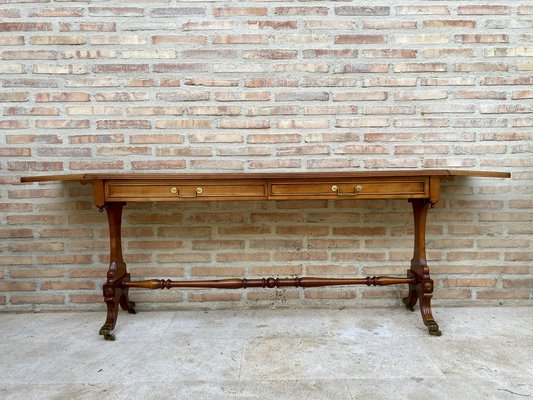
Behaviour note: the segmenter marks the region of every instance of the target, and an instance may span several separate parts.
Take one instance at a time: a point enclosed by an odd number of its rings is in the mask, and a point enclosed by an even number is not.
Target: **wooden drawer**
[[[259,200],[267,198],[267,186],[265,182],[260,180],[216,181],[212,180],[190,181],[168,181],[154,182],[110,180],[106,182],[105,191],[105,197],[107,201],[198,201],[221,200]]]
[[[273,199],[348,199],[359,198],[366,199],[389,198],[424,198],[429,196],[429,179],[425,178],[403,179],[396,179],[392,178],[387,180],[369,179],[338,180],[297,182],[291,181],[272,181],[269,188],[269,197]]]

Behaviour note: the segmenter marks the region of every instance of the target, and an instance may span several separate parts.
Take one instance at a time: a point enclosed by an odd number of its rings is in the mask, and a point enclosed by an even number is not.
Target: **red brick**
[[[149,71],[149,66],[146,64],[102,64],[98,65],[94,65],[92,69],[94,73],[136,73],[143,72],[145,73]]]
[[[96,122],[96,128],[99,129],[150,129],[151,125],[150,121],[146,120],[100,120]]]
[[[300,159],[292,159],[288,160],[254,160],[248,162],[248,168],[253,169],[261,169],[284,168],[300,168],[302,164]]]
[[[166,169],[171,170],[178,169],[182,169],[186,168],[186,164],[185,160],[156,160],[152,161],[132,161],[131,164],[133,170],[164,170]]]
[[[362,57],[367,58],[416,58],[417,54],[417,50],[411,49],[370,49],[366,50],[362,50]]]
[[[19,9],[2,9],[4,10],[0,10],[0,17],[9,18],[20,18],[21,14]]]
[[[10,296],[10,304],[19,304],[21,305],[26,304],[63,304],[65,301],[65,296],[61,295],[43,295],[37,294],[35,295],[14,295]]]
[[[416,86],[416,80],[412,78],[367,78],[363,80],[362,87],[401,87]],[[378,92],[381,96],[375,100],[381,100],[387,98],[387,92]],[[372,97],[367,93],[368,98]]]
[[[458,15],[503,15],[511,13],[511,7],[507,6],[497,5],[459,5],[457,8]]]
[[[206,13],[206,9],[201,7],[166,7],[164,8],[155,8],[150,11],[150,17],[155,18],[160,18],[158,17],[164,18],[180,16],[204,16]]]
[[[424,28],[445,28],[443,29],[452,28],[457,28],[461,29],[466,28],[476,28],[476,20],[448,20],[438,19],[436,20],[424,20],[423,24]]]
[[[23,31],[52,31],[52,23],[42,23],[20,22],[0,22],[0,31],[4,32]]]
[[[65,282],[61,281],[45,281],[40,284],[40,289],[44,291],[49,290],[91,290],[95,288],[95,283],[91,281],[69,281]]]
[[[396,11],[398,15],[450,15],[449,5],[408,5],[406,6],[397,6]]]
[[[88,7],[88,11],[90,16],[116,16],[120,17],[129,16],[143,16],[145,8],[140,7]]]
[[[492,287],[496,286],[496,279],[480,278],[449,278],[444,280],[444,285],[447,287]]]
[[[30,36],[30,43],[33,45],[82,45],[86,44],[86,38],[83,36],[76,36],[72,35],[68,36],[51,35],[47,36]]]
[[[293,59],[297,58],[298,54],[298,50],[275,50],[269,49],[271,50],[248,50],[243,53],[243,58],[248,59],[269,59],[276,60]]]
[[[395,100],[401,101],[424,100],[433,100],[444,99],[448,97],[448,92],[444,90],[414,90],[410,91],[403,91],[394,93]]]
[[[382,6],[342,6],[338,7],[335,7],[335,14],[343,16],[385,16],[390,14],[390,7]]]
[[[42,50],[12,50],[8,51],[2,51],[2,59],[9,60],[23,60],[27,59],[40,60],[57,60],[58,56],[56,51]]]
[[[51,162],[44,161],[40,162],[36,161],[9,161],[8,164],[8,169],[14,171],[63,171],[63,162]]]
[[[16,292],[21,291],[34,291],[36,290],[36,286],[34,282],[0,282],[0,291],[6,292],[8,291],[12,291]]]
[[[394,72],[398,73],[398,72],[402,73],[423,72],[447,72],[447,65],[444,63],[412,63],[406,64],[400,63],[402,64],[394,64]]]
[[[275,7],[274,11],[275,15],[280,15],[301,16],[317,15],[321,16],[328,15],[329,11],[328,7],[315,6],[313,7]]]
[[[244,275],[244,268],[228,267],[192,267],[191,272],[191,276],[202,276],[215,277],[213,276],[228,277],[240,276]]]
[[[357,297],[355,290],[346,289],[342,290],[337,289],[335,290],[306,290],[304,293],[306,299],[353,299]]]
[[[290,300],[296,300],[300,299],[300,291],[291,289],[287,290],[286,288],[274,291],[270,290],[266,291],[246,291],[247,300],[255,302],[268,301],[270,305],[272,301],[280,302],[284,302]]]
[[[185,50],[181,51],[181,56],[185,58],[211,59],[235,59],[238,55],[236,50],[221,49],[209,50],[198,50]]]
[[[504,71],[508,71],[509,67],[507,63],[490,63],[480,62],[478,63],[466,63],[454,64],[454,71],[459,72],[485,72]]]
[[[38,128],[53,129],[85,129],[90,127],[90,120],[36,120],[34,125]]]
[[[297,79],[271,78],[246,78],[244,82],[245,87],[296,87],[299,85]]]
[[[461,99],[483,99],[504,100],[507,98],[507,93],[503,91],[490,91],[473,90],[469,91],[454,91],[454,98]]]
[[[512,97],[514,100],[525,99],[533,99],[533,90],[517,90],[513,92]]]
[[[233,293],[223,292],[217,293],[211,292],[207,293],[203,292],[193,293],[188,294],[188,300],[192,302],[221,302],[236,301],[240,301],[242,296],[240,293]]]
[[[108,170],[119,169],[123,169],[124,165],[124,161],[69,161],[69,169],[74,170],[94,170],[103,169]]]
[[[16,268],[18,269],[13,269],[9,272],[9,276],[14,279],[27,278],[59,278],[64,277],[65,273],[64,269],[60,268]]]
[[[277,30],[290,29],[297,29],[297,21],[291,20],[284,21],[266,20],[258,20],[254,21],[246,21],[247,26],[252,27],[256,27],[262,29],[269,28]]]
[[[480,290],[476,291],[476,299],[487,299],[491,300],[498,299],[529,299],[529,291],[525,290],[526,291],[519,291],[515,289],[511,291],[501,290],[489,290],[491,291]]]
[[[384,91],[375,91],[369,92],[357,91],[352,92],[339,92],[334,94],[333,99],[334,102],[339,101],[380,101],[388,99],[388,93]]]
[[[21,79],[3,79],[3,87],[20,87],[41,88],[57,88],[59,85],[57,80],[51,79],[34,79],[25,78]]]
[[[455,41],[459,43],[509,43],[509,35],[503,34],[463,34],[461,35],[455,35]]]
[[[363,29],[379,30],[400,29],[417,29],[417,21],[411,21],[393,20],[389,19],[375,20],[369,19],[362,22]]]
[[[28,128],[28,123],[27,121],[17,120],[1,120],[0,123],[0,130],[17,129],[21,129]]]
[[[159,73],[174,72],[184,71],[191,72],[208,72],[209,68],[209,64],[199,63],[180,63],[176,64],[155,64],[153,67],[153,72]]]
[[[212,21],[206,20],[208,21],[189,21],[181,25],[182,31],[203,30],[230,30],[234,29],[236,25],[236,21],[227,21],[229,20],[221,21]]]
[[[425,58],[435,58],[442,59],[442,57],[462,57],[460,58],[469,57],[475,57],[476,53],[475,49],[453,48],[446,48],[442,49],[439,48],[435,49],[426,49],[421,52]]]
[[[86,102],[90,101],[90,94],[86,92],[57,92],[55,93],[45,92],[35,94],[35,101],[38,102]]]
[[[239,16],[266,16],[268,12],[267,7],[215,7],[213,10],[213,15],[216,17]]]
[[[35,9],[31,10],[28,14],[29,17],[41,17],[45,18],[50,17],[82,17],[84,14],[84,9],[80,7],[56,7],[54,8],[45,8]]]
[[[243,170],[244,166],[243,161],[239,160],[193,160],[189,163],[193,169],[209,169],[214,170],[212,169],[227,170]]]
[[[244,34],[242,35],[217,35],[213,37],[213,44],[263,44],[267,43],[267,37],[263,35],[253,34]]]
[[[51,107],[34,107],[30,108],[24,107],[10,107],[5,109],[4,110],[4,115],[8,116],[9,115],[17,115],[21,116],[25,115],[32,116],[59,116],[59,108]]]
[[[334,40],[335,44],[370,44],[383,43],[386,41],[386,37],[382,35],[340,35],[336,36]]]
[[[84,31],[87,32],[116,32],[116,22],[81,22],[79,23],[60,23],[59,28],[60,32]]]
[[[0,102],[24,102],[29,100],[29,96],[28,92],[9,92],[7,93],[0,93]]]

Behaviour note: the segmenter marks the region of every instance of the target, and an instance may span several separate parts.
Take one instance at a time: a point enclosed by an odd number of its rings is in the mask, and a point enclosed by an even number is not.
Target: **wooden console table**
[[[110,261],[106,282],[103,286],[103,294],[107,307],[107,318],[99,333],[107,340],[114,340],[116,336],[112,332],[116,324],[119,306],[131,313],[135,313],[133,302],[129,300],[129,288],[159,289],[168,288],[218,288],[233,289],[253,287],[314,287],[334,285],[351,285],[362,284],[378,286],[398,284],[408,284],[409,291],[403,302],[411,312],[419,299],[422,318],[431,335],[441,336],[441,332],[432,314],[431,301],[434,287],[426,261],[425,242],[426,212],[439,201],[441,181],[458,176],[497,178],[509,178],[510,173],[485,171],[438,170],[404,170],[400,171],[268,173],[227,173],[181,174],[156,173],[138,174],[95,173],[23,177],[20,182],[73,181],[92,184],[95,204],[98,209],[107,211],[110,240]],[[360,278],[331,278],[313,277],[249,279],[243,278],[212,280],[176,281],[160,279],[132,281],[123,258],[121,236],[122,208],[128,202],[183,202],[251,200],[314,200],[319,199],[335,200],[348,199],[407,199],[412,205],[414,220],[414,253],[406,277],[379,276]]]

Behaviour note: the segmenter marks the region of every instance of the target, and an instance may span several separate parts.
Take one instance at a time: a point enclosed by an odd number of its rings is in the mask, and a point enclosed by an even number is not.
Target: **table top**
[[[233,180],[244,179],[303,179],[354,178],[379,178],[402,177],[426,177],[430,176],[444,178],[457,176],[495,178],[508,178],[512,175],[507,172],[471,170],[427,169],[411,169],[407,170],[382,170],[360,171],[349,171],[299,172],[267,172],[251,173],[247,172],[229,173],[165,173],[153,172],[148,173],[136,172],[120,173],[108,172],[69,174],[61,174],[21,177],[21,182],[79,181],[86,182],[102,180],[187,180],[191,179],[198,180],[204,179],[209,180],[229,179]]]

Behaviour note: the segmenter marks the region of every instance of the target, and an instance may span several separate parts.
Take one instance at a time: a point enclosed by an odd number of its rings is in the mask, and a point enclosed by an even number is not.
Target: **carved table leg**
[[[430,335],[440,336],[442,334],[432,314],[431,307],[431,301],[433,294],[434,283],[430,276],[426,260],[425,245],[425,233],[427,213],[429,205],[429,201],[425,199],[413,199],[409,201],[412,203],[414,219],[415,235],[413,259],[411,261],[411,267],[408,271],[408,277],[415,277],[415,283],[409,285],[409,294],[403,301],[408,309],[413,311],[417,300],[420,300],[420,308],[424,324],[428,327]]]
[[[105,205],[109,224],[110,250],[110,263],[107,275],[107,280],[103,287],[103,294],[107,307],[107,318],[99,333],[107,340],[115,340],[115,335],[111,332],[115,327],[118,314],[119,304],[124,310],[128,310],[131,313],[135,313],[133,302],[129,301],[128,294],[128,288],[122,284],[130,281],[130,276],[126,269],[126,265],[123,259],[121,241],[121,229],[122,209],[125,203],[109,203]]]

